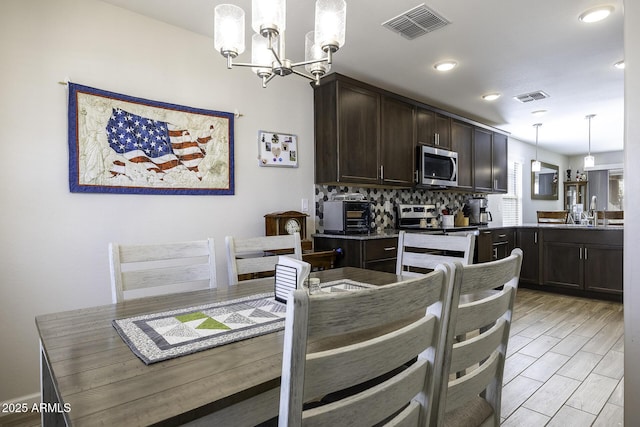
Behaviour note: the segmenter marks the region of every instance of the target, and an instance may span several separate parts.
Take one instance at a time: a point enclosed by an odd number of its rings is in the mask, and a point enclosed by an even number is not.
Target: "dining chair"
[[[309,294],[303,289],[292,292],[287,301],[280,401],[279,426],[331,426],[340,425],[371,426],[383,421],[418,426],[427,424],[431,414],[434,389],[438,391],[443,358],[443,329],[448,322],[450,304],[457,299],[451,279],[453,272],[453,264],[442,264],[429,274],[377,288],[337,293],[328,291]],[[329,399],[322,398],[333,394],[348,397]]]
[[[563,224],[567,223],[569,216],[569,211],[565,210],[559,211],[537,211],[537,223],[559,223]]]
[[[229,285],[236,285],[239,281],[271,276],[274,274],[279,255],[285,254],[298,260],[302,260],[302,254],[300,234],[296,231],[294,234],[288,235],[266,236],[243,238],[229,236],[225,238],[227,253],[227,261]]]
[[[396,266],[396,274],[407,276],[416,276],[433,270],[440,263],[458,261],[464,265],[471,264],[473,260],[475,241],[475,237],[472,233],[451,235],[439,235],[423,233],[408,233],[404,231],[400,231],[398,239],[398,246]]]
[[[624,225],[624,211],[597,211],[597,225]]]
[[[124,245],[117,243],[109,243],[109,253],[112,293],[112,299],[114,303],[129,299],[138,297],[181,292],[216,287],[216,276],[214,242],[212,238],[204,240],[171,243]]]
[[[458,263],[455,270],[454,286],[459,286],[460,298],[459,305],[452,305],[450,323],[447,329],[444,374],[439,395],[438,414],[433,417],[445,426],[500,426],[501,398],[503,375],[513,309],[522,261],[522,251],[516,247],[509,257],[495,261],[464,266]]]

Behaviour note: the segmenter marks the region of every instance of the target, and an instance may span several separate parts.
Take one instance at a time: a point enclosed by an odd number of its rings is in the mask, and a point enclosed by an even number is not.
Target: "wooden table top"
[[[284,330],[157,363],[146,365],[130,350],[112,326],[112,320],[227,300],[273,290],[273,277],[242,283],[233,287],[138,299],[116,304],[38,316],[36,322],[43,349],[50,366],[57,393],[63,404],[68,403],[72,409],[66,416],[72,425],[147,425],[157,423],[177,425],[216,411],[265,391],[279,386],[281,369]],[[347,267],[312,273],[311,277],[318,277],[324,282],[347,278],[380,286],[401,280],[394,274]]]

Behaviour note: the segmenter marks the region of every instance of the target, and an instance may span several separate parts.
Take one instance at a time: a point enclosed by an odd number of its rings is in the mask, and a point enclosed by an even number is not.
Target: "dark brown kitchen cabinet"
[[[451,125],[451,118],[440,113],[422,108],[418,108],[416,114],[416,130],[418,143],[433,146],[437,148],[451,149],[451,134],[452,130]]]
[[[458,154],[458,188],[462,190],[473,190],[473,126],[467,123],[455,120],[452,120],[451,127],[451,150]]]
[[[316,88],[314,95],[315,129],[316,138],[315,151],[316,166],[315,171],[315,182],[320,183],[350,183],[373,184],[378,183],[379,173],[378,165],[380,134],[379,122],[380,110],[380,94],[366,88],[344,81],[334,80]]]
[[[329,184],[354,184],[411,187],[414,183],[415,157],[414,106],[401,100],[384,94],[370,86],[342,76],[324,78],[322,84],[314,89],[315,138],[315,182]]]
[[[476,191],[483,192],[492,192],[493,188],[492,163],[492,148],[493,132],[480,128],[474,128],[474,145],[473,149],[474,155],[474,186]]]
[[[538,228],[518,228],[516,235],[516,246],[520,248],[523,252],[523,258],[520,277],[520,282],[536,285],[540,283],[539,276],[540,243]]]
[[[334,265],[337,267],[355,267],[387,272],[395,273],[397,254],[397,237],[366,239],[345,238],[337,236],[329,237],[314,237],[314,250],[318,251],[327,250],[338,249],[338,254]]]
[[[508,140],[507,135],[476,127],[474,131],[474,186],[476,191],[492,193],[507,193],[508,171],[508,163],[507,150]]]
[[[477,239],[477,246],[476,250],[478,263],[487,262],[507,258],[515,247],[516,238],[515,233],[515,229],[511,228],[498,228],[500,229],[484,230],[480,230]]]
[[[392,97],[382,96],[381,130],[380,155],[380,183],[395,186],[412,186],[414,182],[415,156],[414,113],[416,107],[412,105]]]
[[[508,136],[500,133],[494,132],[493,136],[492,157],[493,193],[508,193]]]
[[[621,295],[623,290],[623,230],[545,230],[543,234],[543,284],[577,290]]]

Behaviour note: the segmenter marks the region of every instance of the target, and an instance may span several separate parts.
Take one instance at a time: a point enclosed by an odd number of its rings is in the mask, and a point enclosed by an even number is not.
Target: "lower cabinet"
[[[623,234],[622,230],[543,230],[543,237],[542,284],[583,291],[623,295]]]
[[[511,252],[515,247],[516,237],[514,228],[501,228],[499,229],[485,230],[481,230],[478,235],[476,252],[477,256],[477,262],[487,262],[505,258],[509,256]]]
[[[371,238],[367,238],[331,236],[332,237],[314,237],[314,249],[319,251],[324,250],[336,249],[338,253],[335,264],[336,267],[345,267],[349,266],[379,271],[394,273],[396,268],[397,250],[398,237]]]
[[[521,228],[517,230],[516,242],[516,246],[520,248],[523,252],[523,258],[520,277],[520,282],[536,285],[540,283],[539,267],[540,265],[540,254],[539,233],[538,228]]]

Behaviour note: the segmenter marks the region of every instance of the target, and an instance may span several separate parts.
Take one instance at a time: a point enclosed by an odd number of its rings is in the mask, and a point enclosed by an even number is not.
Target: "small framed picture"
[[[258,138],[259,153],[258,158],[260,166],[298,167],[298,159],[297,138],[295,135],[268,131],[259,131]]]

